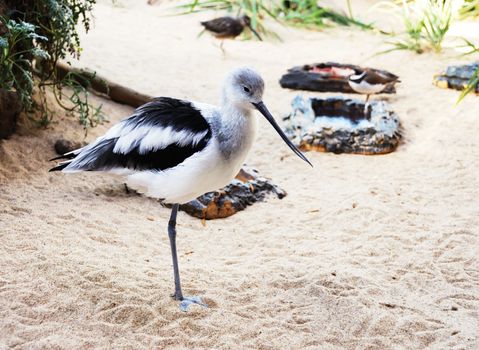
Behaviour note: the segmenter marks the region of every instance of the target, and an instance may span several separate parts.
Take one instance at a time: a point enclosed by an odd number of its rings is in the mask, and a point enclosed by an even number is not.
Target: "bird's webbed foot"
[[[171,295],[175,300],[180,301],[179,308],[180,306],[181,311],[187,312],[189,308],[190,305],[195,304],[196,304],[203,307],[208,307],[208,305],[204,302],[203,302],[202,298],[198,296],[184,297],[181,295],[177,295],[177,293],[175,293]]]

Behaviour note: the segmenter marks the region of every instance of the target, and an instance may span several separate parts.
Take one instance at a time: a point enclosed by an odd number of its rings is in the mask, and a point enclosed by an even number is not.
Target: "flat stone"
[[[180,209],[197,218],[211,220],[209,219],[225,218],[245,209],[256,202],[264,200],[269,195],[274,195],[281,200],[287,193],[276,185],[270,180],[260,176],[257,170],[246,166],[244,166],[234,180],[225,187],[217,191],[207,193],[194,200],[180,206]]]
[[[441,88],[447,88],[457,90],[462,90],[467,87],[471,78],[477,69],[479,69],[479,62],[463,65],[456,65],[448,66],[445,71],[433,77],[433,83],[437,86]],[[474,91],[479,94],[479,82],[475,87]]]
[[[288,69],[287,73],[282,76],[279,82],[282,87],[291,89],[324,92],[332,92],[357,93],[349,86],[348,79],[349,75],[354,74],[361,74],[364,70],[368,68],[350,64],[342,64],[334,62],[307,64],[302,66],[298,66]],[[382,93],[395,93],[395,81],[386,86]],[[384,70],[369,68],[387,76],[396,76],[393,74]]]
[[[390,153],[395,150],[400,141],[401,137],[399,118],[387,103],[383,101],[373,101],[369,103],[366,112],[364,102],[357,100],[339,97],[329,98],[312,98],[304,99],[298,95],[292,102],[292,111],[288,117],[284,117],[285,133],[301,150],[313,150],[325,152],[362,154],[367,155]]]

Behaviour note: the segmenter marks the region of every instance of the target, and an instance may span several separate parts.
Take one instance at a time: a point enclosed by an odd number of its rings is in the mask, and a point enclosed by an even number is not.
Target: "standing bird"
[[[228,184],[239,171],[254,141],[257,130],[257,119],[253,113],[254,109],[258,110],[268,121],[292,150],[302,159],[311,165],[307,159],[291,142],[282,131],[262,101],[264,82],[260,75],[250,68],[240,68],[231,72],[225,79],[222,92],[221,105],[217,106],[165,97],[160,97],[139,107],[133,115],[121,121],[91,144],[53,159],[68,159],[50,170],[68,173],[87,171],[102,171],[124,176],[128,186],[151,197],[160,199],[173,205],[168,226],[168,231],[172,254],[175,288],[174,299],[181,301],[180,307],[184,312],[192,302],[205,306],[199,297],[184,297],[181,287],[176,248],[176,221],[179,204],[188,202],[207,192],[215,190]]]
[[[380,93],[386,88],[388,84],[393,84],[399,81],[399,77],[393,74],[389,73],[387,75],[376,70],[366,69],[360,74],[353,74],[349,76],[348,81],[351,88],[355,91],[359,93],[367,95],[366,100],[367,104],[370,95]]]
[[[233,39],[242,33],[245,27],[248,27],[255,36],[262,42],[262,37],[255,31],[251,25],[251,20],[246,14],[238,18],[235,18],[227,16],[225,17],[220,17],[209,21],[199,22],[204,26],[205,30],[210,32],[214,36],[219,39],[222,39],[220,47],[224,52],[223,47],[224,39]]]

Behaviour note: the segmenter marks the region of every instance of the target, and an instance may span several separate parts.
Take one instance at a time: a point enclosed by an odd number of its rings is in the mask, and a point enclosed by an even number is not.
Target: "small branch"
[[[138,107],[152,100],[155,97],[138,92],[134,90],[111,81],[105,78],[100,76],[95,72],[88,69],[81,69],[75,68],[67,64],[60,62],[58,62],[56,66],[57,72],[57,77],[61,79],[71,72],[72,74],[72,78],[76,80],[79,84],[100,94],[108,96],[113,101],[120,103],[129,105],[133,107]]]

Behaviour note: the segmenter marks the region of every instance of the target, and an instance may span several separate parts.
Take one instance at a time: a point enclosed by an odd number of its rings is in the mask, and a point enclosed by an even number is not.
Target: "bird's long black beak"
[[[257,38],[261,41],[263,41],[261,37],[255,29],[252,29],[254,28],[250,25],[252,24],[248,24],[248,27]]]
[[[311,162],[307,159],[304,155],[288,138],[284,133],[264,104],[263,102],[259,102],[257,103],[252,103],[261,114],[265,117],[278,133],[284,141],[293,151],[293,152],[310,165],[312,166]]]

